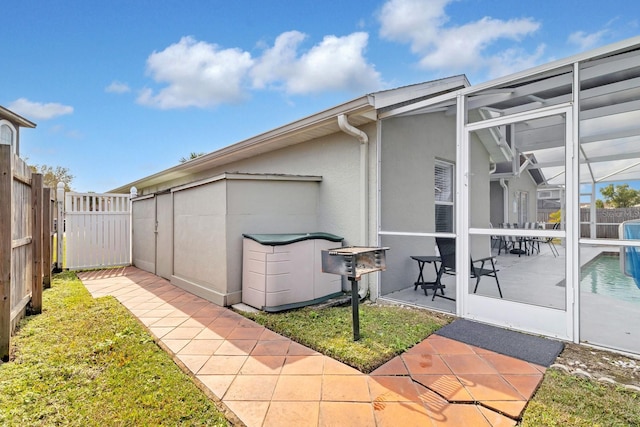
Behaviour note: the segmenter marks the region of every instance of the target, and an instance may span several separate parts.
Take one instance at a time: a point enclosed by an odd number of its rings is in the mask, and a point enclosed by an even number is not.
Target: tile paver
[[[218,306],[172,285],[166,280],[133,267],[80,273],[79,277],[93,296],[113,295],[147,327],[180,366],[187,370],[247,426],[376,426],[514,426],[542,379],[546,368],[436,335],[432,335],[403,354],[394,358],[367,375],[265,328],[228,309]]]

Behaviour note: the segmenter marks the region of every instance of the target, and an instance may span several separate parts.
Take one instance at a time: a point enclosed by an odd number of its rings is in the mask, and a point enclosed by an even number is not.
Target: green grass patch
[[[319,309],[310,307],[278,313],[241,313],[272,330],[290,338],[319,352],[343,362],[363,372],[368,373],[421,341],[438,329],[452,320],[450,316],[440,315],[429,311],[402,307],[363,304],[359,306],[360,318],[360,340],[353,342],[352,315],[351,306],[334,307]]]
[[[43,293],[43,313],[23,320],[17,334],[12,340],[13,360],[0,366],[0,426],[102,426],[106,425],[135,426],[167,425],[220,426],[228,425],[224,416],[187,375],[182,372],[129,312],[112,297],[93,299],[74,274],[69,272],[54,276],[51,288]]]
[[[533,398],[529,403],[521,423],[521,427],[537,427],[544,426],[548,427],[573,426],[587,427],[602,426],[640,426],[640,394],[615,385],[606,384],[570,375],[559,370],[551,369],[546,372],[543,382]]]

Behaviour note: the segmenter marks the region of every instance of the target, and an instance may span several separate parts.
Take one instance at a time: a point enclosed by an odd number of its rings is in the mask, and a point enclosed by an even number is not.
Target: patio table
[[[436,276],[438,272],[437,262],[440,262],[440,256],[419,256],[415,255],[409,257],[418,262],[419,274],[417,279],[414,285],[414,292],[420,286],[425,290],[425,294],[427,289],[433,289],[435,293],[435,282],[426,282],[424,279],[424,272],[423,274],[424,266],[428,263],[434,265]]]

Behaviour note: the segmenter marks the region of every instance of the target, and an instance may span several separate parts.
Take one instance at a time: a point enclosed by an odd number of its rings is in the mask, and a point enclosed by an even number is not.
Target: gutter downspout
[[[504,178],[500,178],[500,185],[503,189],[503,222],[507,223],[510,222],[509,219],[509,200],[508,187]]]
[[[349,123],[346,114],[340,114],[337,118],[339,128],[345,133],[356,138],[360,141],[360,220],[361,224],[360,235],[360,240],[364,246],[368,246],[368,195],[368,147],[369,139],[367,134]],[[359,289],[359,295],[361,299],[365,297],[369,291],[368,286],[368,278],[367,281],[367,290]]]

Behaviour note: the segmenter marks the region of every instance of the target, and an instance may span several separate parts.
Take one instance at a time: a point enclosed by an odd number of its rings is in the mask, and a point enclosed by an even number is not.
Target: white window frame
[[[451,233],[455,232],[455,164],[451,162],[435,159],[434,164],[434,228],[436,232],[444,232]],[[438,230],[438,219],[437,212],[438,206],[452,206],[450,219],[451,229],[447,230]],[[438,171],[438,167],[445,168],[449,176],[449,182],[444,182],[449,188],[438,188],[439,183],[437,177]],[[439,200],[437,194],[448,193],[445,200]]]
[[[17,154],[19,154],[17,150],[18,150],[17,145],[17,131],[15,127],[9,122],[5,120],[0,120],[0,137],[2,134],[2,130],[6,125],[6,128],[10,131],[11,137],[10,145],[12,146],[12,151]],[[1,138],[0,140],[0,144],[4,144],[3,140]],[[5,144],[8,145],[10,144]]]

